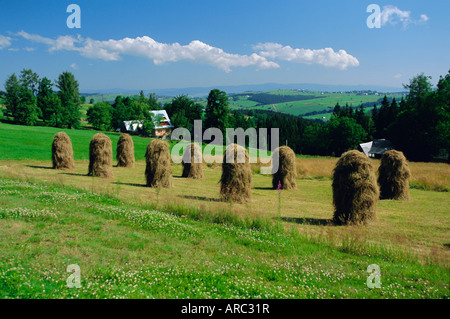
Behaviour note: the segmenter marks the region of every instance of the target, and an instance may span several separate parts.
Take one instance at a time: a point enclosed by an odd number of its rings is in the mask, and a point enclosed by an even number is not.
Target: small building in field
[[[170,136],[172,132],[174,126],[173,126],[167,113],[166,110],[154,110],[156,111],[151,111],[153,114],[155,127],[152,132],[152,136],[153,135],[157,137],[161,137]]]
[[[358,148],[361,151],[365,153],[367,157],[374,158],[381,158],[381,157],[386,151],[390,150],[394,149],[393,148],[390,141],[389,140],[381,139],[377,139],[372,141],[365,143],[360,144]]]
[[[166,138],[171,135],[172,131],[174,127],[171,122],[166,110],[154,110],[150,111],[153,115],[154,128],[151,133],[151,136],[162,138]],[[142,121],[136,120],[131,120],[129,121],[124,121],[120,131],[123,131],[131,133],[137,133],[142,127]]]

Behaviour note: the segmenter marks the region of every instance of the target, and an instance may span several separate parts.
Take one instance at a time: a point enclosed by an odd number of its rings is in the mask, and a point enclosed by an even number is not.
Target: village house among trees
[[[174,127],[171,122],[170,118],[165,110],[152,110],[148,112],[152,113],[152,117],[154,126],[152,130],[150,135],[160,138],[168,138],[171,134]],[[123,132],[134,133],[138,133],[142,129],[143,125],[142,121],[136,120],[131,120],[129,121],[124,121],[122,127],[118,129]]]

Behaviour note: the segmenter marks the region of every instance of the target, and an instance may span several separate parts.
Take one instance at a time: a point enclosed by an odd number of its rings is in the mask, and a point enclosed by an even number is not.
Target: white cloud
[[[421,13],[419,22],[426,22],[430,19],[429,18],[426,14],[422,14]]]
[[[329,67],[336,67],[343,70],[350,66],[359,66],[359,61],[355,57],[349,54],[344,50],[335,51],[331,48],[317,49],[295,49],[289,46],[283,46],[277,43],[261,43],[254,46],[253,49],[259,51],[259,55],[267,58],[284,60],[296,63],[307,64],[317,64]]]
[[[46,38],[36,34],[30,34],[24,31],[21,31],[16,34],[16,35],[28,40],[35,42],[42,43],[49,45],[52,45],[54,42],[55,41],[49,38]]]
[[[402,77],[402,74],[400,73],[398,73],[394,75],[394,78],[398,79]]]
[[[35,50],[35,48],[33,47],[25,47],[24,50],[28,52],[31,52]]]
[[[10,46],[11,44],[11,38],[6,36],[0,35],[0,50],[4,49],[5,48]]]
[[[72,63],[71,65],[70,63],[70,67],[75,70],[79,68],[78,67],[76,63]]]
[[[228,53],[219,48],[214,47],[197,40],[192,41],[186,45],[181,45],[178,43],[167,44],[158,42],[147,36],[143,36],[135,39],[125,38],[120,40],[96,41],[94,47],[104,48],[107,52],[111,52],[146,57],[153,60],[156,65],[160,65],[169,62],[177,62],[183,60],[213,65],[227,72],[233,67],[240,67],[255,66],[260,69],[273,68],[279,67],[278,64],[269,61],[265,58],[254,53],[250,55],[241,55]]]
[[[335,51],[331,48],[314,49],[296,49],[276,43],[264,43],[256,45],[252,48],[257,52],[248,55],[244,55],[226,52],[222,49],[209,45],[198,40],[194,40],[184,46],[178,43],[161,43],[147,36],[133,38],[113,39],[102,41],[89,38],[84,39],[80,36],[76,37],[70,36],[59,36],[55,39],[48,38],[35,34],[30,34],[24,31],[20,31],[16,35],[28,40],[48,45],[50,52],[64,50],[77,52],[84,57],[109,61],[116,61],[122,59],[122,56],[129,55],[147,58],[151,60],[157,65],[182,61],[189,61],[194,63],[211,65],[229,73],[233,67],[246,67],[253,66],[259,69],[279,68],[279,64],[269,60],[274,59],[306,64],[315,64],[342,69],[359,65],[359,61],[344,50]]]
[[[406,27],[411,24],[418,24],[427,22],[430,18],[425,14],[421,14],[419,20],[416,20],[411,17],[411,11],[404,11],[395,6],[391,5],[386,5],[388,6],[383,6],[383,10],[381,12],[381,25],[384,26],[388,24],[395,25],[399,22],[402,23],[403,27]]]
[[[255,66],[259,69],[276,68],[280,66],[277,63],[269,61],[266,58],[254,53],[250,55],[244,55],[228,53],[219,48],[214,47],[197,40],[192,41],[186,45],[181,45],[178,43],[170,43],[172,44],[158,42],[147,36],[132,38],[125,38],[118,40],[111,39],[106,41],[93,40],[89,38],[84,39],[79,36],[75,38],[71,36],[60,36],[55,39],[46,38],[39,35],[31,34],[22,31],[16,34],[28,40],[49,45],[49,51],[67,50],[72,51],[76,51],[86,57],[100,59],[108,61],[116,61],[121,59],[121,55],[130,55],[144,57],[152,60],[157,66],[169,62],[188,61],[216,66],[216,67],[230,73],[232,67],[242,67]]]

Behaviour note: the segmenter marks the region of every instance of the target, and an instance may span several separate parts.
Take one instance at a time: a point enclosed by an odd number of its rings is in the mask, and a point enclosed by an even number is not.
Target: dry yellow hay
[[[274,173],[272,179],[272,185],[274,189],[277,189],[280,182],[281,188],[285,190],[296,189],[296,180],[297,174],[296,161],[296,157],[294,151],[290,147],[286,146],[281,146],[276,149],[273,154],[272,159],[272,164],[276,159],[278,155],[278,163],[279,163],[277,172]]]
[[[116,158],[118,162],[116,167],[130,167],[130,168],[134,167],[135,162],[134,149],[134,144],[132,138],[129,134],[124,133],[120,137],[118,141],[116,153]]]
[[[90,157],[88,173],[89,176],[94,176],[98,177],[111,178],[113,177],[112,166],[112,145],[111,141],[109,137],[102,133],[95,134],[90,143],[89,152],[90,150]]]
[[[334,224],[364,224],[376,218],[376,206],[379,196],[379,191],[374,170],[371,162],[369,158],[361,152],[354,150],[343,153],[338,161],[334,170],[332,186],[333,192],[333,203],[335,208],[333,220]]]
[[[172,175],[170,153],[168,143],[162,140],[154,139],[148,146],[146,152],[146,168],[145,172],[147,184],[147,186],[151,187],[160,188],[168,188],[172,186]]]
[[[381,158],[380,165],[378,171],[379,174],[378,179],[378,183],[380,187],[380,198],[384,199],[405,200],[409,200],[409,182],[411,175],[408,163],[403,153],[399,151],[392,150],[385,152]]]
[[[189,143],[184,150],[182,162],[183,168],[182,177],[188,178],[199,179],[203,179],[203,173],[202,152],[201,147],[194,143]]]
[[[54,137],[52,145],[52,157],[53,169],[67,170],[71,170],[75,168],[73,154],[72,144],[70,139],[68,135],[64,132],[58,132]]]
[[[222,175],[220,181],[221,185],[220,192],[222,200],[242,203],[250,200],[251,196],[252,178],[252,172],[250,166],[248,153],[246,149],[236,144],[231,144],[227,147],[223,158],[222,169]],[[230,163],[227,162],[227,158],[230,159]]]

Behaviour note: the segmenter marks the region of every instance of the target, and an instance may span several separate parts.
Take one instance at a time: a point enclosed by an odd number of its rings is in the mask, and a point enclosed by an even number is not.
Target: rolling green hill
[[[295,90],[273,90],[275,91],[257,92],[248,92],[241,94],[230,95],[230,105],[233,110],[246,109],[256,109],[276,111],[297,116],[302,115],[316,111],[332,110],[334,106],[338,103],[342,106],[346,104],[356,107],[362,104],[368,105],[379,104],[384,95],[379,93],[369,92],[335,92],[333,93],[325,92],[305,91]],[[322,118],[322,116],[329,118],[327,113],[322,115],[308,115],[307,118]],[[393,98],[400,99],[402,94],[386,94],[388,98]]]
[[[269,110],[297,116],[303,115],[307,118],[316,119],[321,119],[325,116],[325,120],[329,120],[330,114],[309,114],[307,113],[316,112],[327,110],[332,111],[333,107],[338,103],[342,106],[346,104],[356,107],[362,104],[370,107],[374,104],[379,104],[385,94],[369,91],[335,92],[326,92],[302,90],[272,90],[268,91],[252,91],[235,94],[228,94],[229,98],[229,104],[232,110],[238,110],[242,109],[246,110],[251,109]],[[87,96],[87,101],[93,98],[95,102],[103,101],[112,103],[118,94],[107,94],[103,95],[97,94]],[[165,96],[163,97],[158,97],[158,102],[162,104],[169,103],[173,98]],[[401,100],[402,94],[398,93],[388,93],[386,97]],[[194,101],[206,106],[206,97],[195,97]],[[130,95],[124,94],[124,96],[132,96]]]

